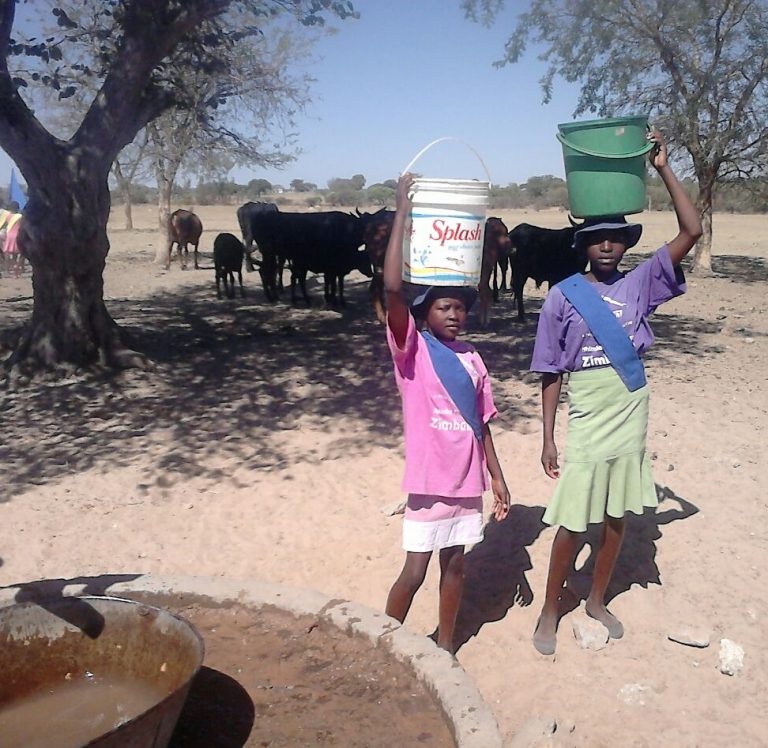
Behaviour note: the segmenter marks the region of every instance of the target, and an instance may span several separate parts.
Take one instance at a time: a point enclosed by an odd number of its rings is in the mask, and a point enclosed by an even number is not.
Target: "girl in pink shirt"
[[[441,574],[440,587],[438,646],[452,652],[455,623],[463,588],[464,574],[463,567],[464,545],[482,541],[482,492],[488,488],[488,472],[494,496],[493,514],[498,522],[508,515],[510,496],[495,451],[488,423],[496,414],[487,370],[479,354],[471,346],[457,339],[465,324],[468,312],[477,295],[476,289],[465,287],[431,287],[423,289],[410,308],[404,299],[402,276],[402,243],[410,206],[409,191],[413,183],[413,175],[404,173],[398,182],[396,212],[384,264],[384,283],[387,295],[387,337],[395,366],[395,377],[403,402],[406,465],[402,488],[409,493],[403,526],[403,546],[406,552],[405,564],[387,599],[386,613],[402,623],[424,578],[433,550],[439,549]],[[419,333],[414,316],[423,323],[424,329]]]

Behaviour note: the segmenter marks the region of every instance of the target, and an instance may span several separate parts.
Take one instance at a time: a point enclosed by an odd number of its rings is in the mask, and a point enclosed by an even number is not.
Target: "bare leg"
[[[405,563],[401,572],[391,589],[388,596],[385,612],[402,623],[405,619],[412,603],[415,594],[423,582],[432,552],[407,552]]]
[[[441,549],[440,554],[440,565],[441,571],[439,605],[438,646],[452,653],[454,652],[454,635],[455,625],[464,585],[464,546],[454,546]]]
[[[594,570],[591,590],[585,606],[587,614],[604,624],[608,630],[610,637],[618,639],[622,637],[624,632],[623,626],[619,620],[608,611],[605,605],[605,596],[608,585],[612,576],[624,536],[625,526],[625,518],[615,518],[606,515],[604,523],[600,546],[598,550]]]
[[[558,606],[564,583],[572,567],[577,546],[582,534],[573,532],[561,526],[555,537],[551,552],[545,600],[533,637],[533,644],[540,653],[545,655],[554,654],[556,646],[556,635],[558,620]]]

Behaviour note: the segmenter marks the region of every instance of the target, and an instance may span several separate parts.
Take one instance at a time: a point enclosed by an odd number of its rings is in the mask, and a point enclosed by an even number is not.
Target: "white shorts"
[[[416,494],[409,494],[403,524],[403,547],[406,552],[428,552],[448,547],[470,545],[480,542],[483,538],[482,497],[458,498]]]

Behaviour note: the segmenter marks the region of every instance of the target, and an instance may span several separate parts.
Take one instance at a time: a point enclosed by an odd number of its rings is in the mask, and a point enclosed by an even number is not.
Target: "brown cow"
[[[482,259],[480,283],[478,287],[479,295],[479,321],[482,328],[487,327],[490,320],[490,308],[493,295],[490,285],[490,279],[500,257],[507,257],[510,251],[511,243],[506,226],[500,218],[492,217],[487,219],[486,223]]]
[[[179,258],[182,270],[186,270],[186,262],[188,254],[188,243],[194,247],[194,268],[199,270],[198,259],[198,246],[203,227],[199,217],[190,211],[180,209],[173,212],[169,217],[168,232],[168,246],[166,270],[170,269],[171,256],[174,243],[177,244]]]
[[[369,286],[369,294],[378,319],[383,325],[386,321],[386,315],[384,302],[383,268],[386,251],[390,236],[395,212],[383,209],[370,215],[365,227],[363,237],[364,245],[373,268],[373,276]]]

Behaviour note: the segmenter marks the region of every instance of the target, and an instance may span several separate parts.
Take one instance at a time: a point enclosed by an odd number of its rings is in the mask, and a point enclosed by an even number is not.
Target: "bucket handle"
[[[492,184],[491,177],[488,168],[480,155],[473,147],[461,139],[451,136],[444,136],[433,141],[420,150],[416,155],[404,169],[401,173],[409,172],[415,163],[425,152],[438,143],[446,141],[454,141],[462,144],[471,150],[480,162],[488,178],[489,188]]]
[[[651,151],[655,144],[654,142],[648,142],[636,151],[624,154],[608,154],[595,152],[573,144],[566,139],[561,133],[557,132],[556,136],[560,143],[575,151],[585,155],[599,158],[612,159],[623,159],[632,158],[644,155]]]

